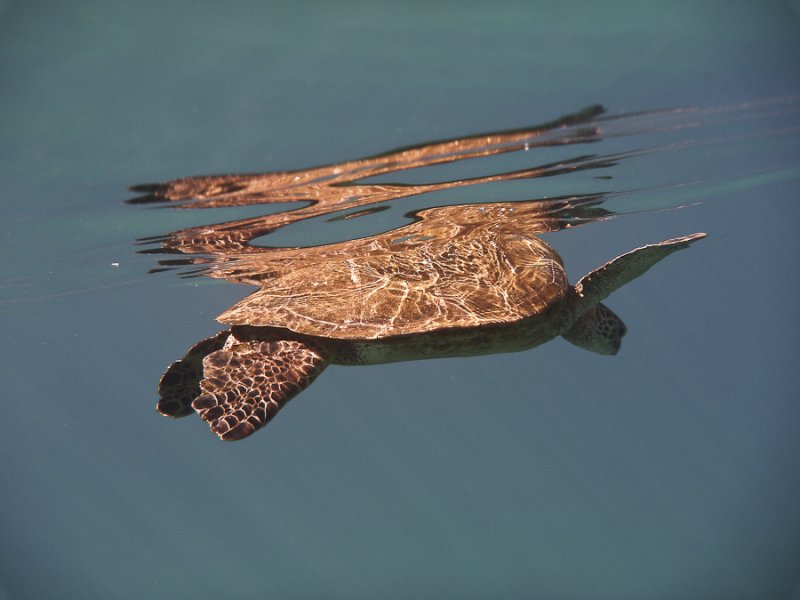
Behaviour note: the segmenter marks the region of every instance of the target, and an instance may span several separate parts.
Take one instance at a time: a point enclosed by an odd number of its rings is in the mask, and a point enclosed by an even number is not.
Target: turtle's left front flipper
[[[203,359],[203,378],[200,383],[201,392],[191,405],[210,426],[213,432],[224,440],[238,440],[248,436],[269,422],[288,401],[308,386],[328,365],[330,360],[319,350],[297,340],[239,341],[233,337],[225,347],[210,354]]]

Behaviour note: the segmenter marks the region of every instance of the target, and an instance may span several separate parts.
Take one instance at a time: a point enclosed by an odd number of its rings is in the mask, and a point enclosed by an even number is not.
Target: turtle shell
[[[510,323],[542,313],[565,297],[569,286],[560,257],[549,245],[534,235],[521,235],[519,224],[500,219],[465,220],[462,206],[461,223],[445,218],[425,220],[373,237],[304,249],[301,260],[296,253],[293,260],[272,260],[270,277],[259,282],[260,288],[218,317],[225,324],[285,328],[301,334],[330,338],[353,339],[374,339],[431,332],[438,330]],[[437,217],[447,217],[440,208]]]

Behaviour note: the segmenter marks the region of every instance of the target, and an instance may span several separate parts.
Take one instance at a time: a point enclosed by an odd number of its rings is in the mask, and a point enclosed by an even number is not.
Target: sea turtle
[[[706,235],[699,233],[646,245],[621,255],[569,285],[560,256],[539,237],[490,219],[438,235],[435,220],[428,220],[427,235],[404,234],[403,228],[377,236],[311,249],[281,263],[280,253],[270,262],[269,275],[260,282],[260,288],[218,317],[219,321],[232,327],[193,346],[184,358],[170,365],[160,381],[158,411],[166,416],[182,416],[195,410],[222,440],[241,440],[266,424],[293,397],[307,387],[329,364],[358,365],[518,351],[536,346],[560,335],[577,346],[602,354],[616,354],[627,329],[622,320],[600,302],[618,288],[639,276],[660,260]]]

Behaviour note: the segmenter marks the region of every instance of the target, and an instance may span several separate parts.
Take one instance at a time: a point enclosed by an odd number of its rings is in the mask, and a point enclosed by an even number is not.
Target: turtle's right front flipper
[[[248,436],[269,422],[288,401],[308,386],[328,365],[330,360],[319,350],[297,340],[241,341],[232,336],[224,348],[208,355],[203,361],[203,378],[200,384],[201,393],[191,405],[222,440],[238,440]]]

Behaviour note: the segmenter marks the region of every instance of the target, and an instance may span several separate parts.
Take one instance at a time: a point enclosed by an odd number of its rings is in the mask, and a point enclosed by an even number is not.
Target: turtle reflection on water
[[[512,211],[513,203],[435,207],[417,212],[418,222],[376,236],[323,246],[242,256],[253,269],[261,268],[260,288],[217,318],[232,327],[192,347],[184,358],[172,364],[161,378],[159,412],[169,416],[182,416],[196,410],[222,440],[240,440],[268,423],[289,400],[310,385],[329,364],[362,365],[422,359],[522,351],[560,336],[581,347],[602,354],[616,354],[627,328],[601,301],[618,288],[644,273],[663,258],[705,236],[698,233],[640,247],[614,259],[569,285],[559,254],[535,234],[550,230],[546,221],[534,212]]]

